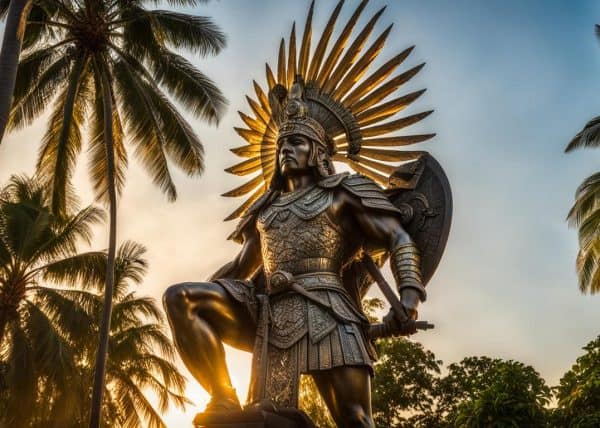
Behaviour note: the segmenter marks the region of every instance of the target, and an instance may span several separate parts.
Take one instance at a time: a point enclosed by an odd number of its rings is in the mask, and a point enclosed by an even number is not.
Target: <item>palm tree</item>
[[[175,200],[177,195],[169,164],[174,163],[190,176],[199,175],[203,169],[203,150],[200,140],[163,91],[163,88],[197,117],[217,123],[222,114],[226,103],[221,93],[211,81],[184,58],[174,53],[170,48],[185,48],[201,55],[216,54],[224,47],[225,37],[210,19],[170,11],[145,9],[145,0],[115,0],[106,2],[90,1],[62,3],[49,20],[39,22],[30,20],[28,25],[44,25],[54,30],[42,42],[34,43],[20,61],[8,130],[25,126],[42,113],[51,99],[58,93],[38,158],[38,173],[50,189],[52,210],[60,216],[65,208],[65,200],[71,191],[71,178],[77,157],[82,147],[82,132],[86,124],[89,131],[89,149],[91,177],[98,197],[108,202],[110,223],[104,311],[96,365],[94,394],[90,427],[98,427],[110,321],[116,244],[116,200],[124,184],[128,156],[124,143],[126,135],[135,147],[136,154],[157,184],[167,195],[169,200]],[[197,4],[198,0],[169,0],[173,4]]]
[[[20,1],[0,0],[0,18],[7,17],[7,22],[0,51],[0,142],[1,142],[9,115],[16,76],[18,60],[22,44],[25,26],[24,21],[27,17],[28,13],[27,9],[31,7],[32,1]]]
[[[165,412],[171,402],[182,409],[188,401],[183,395],[185,380],[173,364],[175,349],[164,330],[164,316],[153,298],[137,297],[131,286],[140,283],[148,266],[143,258],[145,250],[141,245],[131,242],[126,242],[118,248],[115,266],[115,286],[113,296],[113,309],[109,343],[110,350],[107,367],[102,406],[105,416],[102,426],[167,428],[159,413]],[[103,301],[102,295],[79,290],[54,290],[41,304],[43,309],[62,318],[70,316],[62,309],[61,300],[68,297],[79,309],[80,322],[93,327],[95,334],[100,330]],[[76,366],[80,368],[82,382],[79,386],[80,394],[89,398],[92,392],[91,375],[94,369],[90,364],[97,352],[97,342],[89,340],[90,335],[82,336],[72,335],[77,337],[75,345],[79,351],[76,356]],[[106,252],[97,265],[87,269],[80,269],[74,266],[74,273],[78,272],[80,281],[97,290],[104,288],[105,267],[107,262]],[[73,427],[81,427],[89,418],[89,407],[83,406],[72,422]],[[142,391],[148,387],[158,398],[159,407],[157,412]],[[56,270],[57,274],[48,275],[47,279],[59,283],[64,283],[63,270]]]
[[[580,249],[578,253],[576,266],[579,276],[579,285],[581,292],[600,293],[600,171],[585,179],[576,191],[574,204],[568,214],[567,219],[570,225],[578,228]],[[569,152],[579,148],[600,148],[600,116],[589,121],[584,127],[571,141],[564,151]],[[596,36],[600,41],[600,25],[595,25]]]
[[[127,242],[121,245],[117,254],[115,269],[115,288],[113,298],[114,304],[109,343],[110,352],[108,361],[103,405],[110,417],[106,418],[104,425],[108,427],[113,426],[167,428],[159,415],[167,410],[170,402],[181,408],[189,402],[183,395],[185,380],[172,362],[175,357],[175,349],[164,330],[165,321],[162,312],[154,299],[147,297],[137,297],[129,285],[140,283],[146,269],[146,263],[143,257],[145,249],[137,243]],[[143,388],[150,388],[158,398],[159,407],[157,412],[143,393]],[[93,325],[99,326],[101,319],[101,299],[98,295],[96,303],[89,306],[96,309]],[[103,276],[98,278],[97,285],[104,286]],[[89,351],[90,358],[95,355],[95,345]]]
[[[101,211],[91,206],[77,212],[68,212],[60,219],[53,215],[47,207],[47,199],[42,185],[28,178],[13,176],[8,184],[0,192],[0,360],[3,366],[0,396],[0,425],[5,426],[26,426],[41,415],[31,410],[41,408],[36,403],[43,400],[46,415],[51,415],[57,422],[69,420],[81,398],[70,386],[78,379],[74,358],[75,352],[69,332],[78,331],[82,334],[89,333],[88,325],[81,322],[77,309],[61,296],[56,302],[64,307],[62,313],[69,315],[59,321],[49,312],[41,309],[39,303],[44,301],[52,291],[39,283],[46,277],[58,273],[68,282],[77,279],[77,274],[73,267],[78,266],[81,273],[97,264],[99,254],[94,252],[77,254],[76,243],[83,240],[89,242],[91,235],[91,226],[102,219]]]
[[[55,8],[61,5],[53,0],[5,0],[0,0],[0,19],[6,17],[6,24],[0,54],[0,144],[4,135],[9,116],[15,84],[19,56],[23,47],[27,48],[47,34],[52,29],[43,23],[55,12]],[[27,20],[33,18],[39,24],[27,25]]]
[[[107,256],[106,251],[76,253],[77,240],[89,241],[91,234],[90,226],[101,218],[101,211],[90,207],[60,219],[50,213],[43,185],[31,179],[14,176],[0,192],[0,312],[3,316],[4,334],[0,335],[0,426],[47,427],[81,427],[89,417],[88,403],[92,388],[91,382],[92,362],[97,350],[97,343],[93,339],[100,329],[103,301],[101,293],[105,283]],[[173,365],[174,347],[163,331],[164,318],[154,299],[136,296],[130,286],[141,282],[147,265],[143,257],[145,249],[138,244],[127,242],[120,247],[116,257],[113,322],[110,333],[110,348],[103,406],[109,417],[103,426],[166,427],[141,390],[149,387],[159,399],[159,412],[165,412],[170,402],[182,407],[187,400],[182,395],[185,381]],[[43,284],[52,283],[70,288],[51,287]],[[71,288],[80,283],[85,289]]]

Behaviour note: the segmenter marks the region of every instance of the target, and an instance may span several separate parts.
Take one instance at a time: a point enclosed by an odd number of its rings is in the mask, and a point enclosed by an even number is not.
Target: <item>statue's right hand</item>
[[[415,322],[405,313],[397,314],[392,308],[388,313],[383,319],[383,323],[388,331],[393,335],[400,335],[404,336],[416,333],[417,328]]]

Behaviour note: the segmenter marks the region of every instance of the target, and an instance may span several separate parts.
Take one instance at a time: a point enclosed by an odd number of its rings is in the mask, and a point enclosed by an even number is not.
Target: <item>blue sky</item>
[[[553,385],[581,352],[580,348],[600,333],[600,297],[580,295],[574,269],[577,246],[576,234],[564,221],[577,185],[600,166],[600,151],[583,151],[565,155],[562,149],[590,118],[600,114],[600,49],[593,32],[594,23],[600,22],[600,6],[595,1],[389,1],[371,0],[358,25],[387,3],[388,7],[375,32],[380,33],[390,22],[395,25],[381,56],[383,61],[414,43],[416,47],[403,69],[424,61],[428,64],[401,92],[408,92],[425,87],[429,89],[406,114],[434,108],[436,113],[410,131],[434,131],[438,136],[422,146],[436,157],[445,168],[453,188],[455,216],[445,256],[429,287],[429,299],[421,308],[422,317],[436,324],[436,329],[413,337],[449,364],[471,354],[516,359],[532,365]],[[224,240],[235,225],[221,221],[239,202],[218,196],[243,181],[221,171],[237,160],[227,149],[243,143],[231,128],[242,124],[235,111],[249,111],[243,96],[252,92],[252,78],[264,84],[264,61],[274,62],[280,38],[288,35],[294,18],[301,29],[310,1],[264,1],[220,0],[188,11],[212,17],[228,36],[228,46],[218,57],[207,59],[188,57],[219,84],[231,104],[218,129],[193,120],[192,124],[205,142],[207,167],[203,178],[193,180],[176,173],[180,198],[170,205],[134,162],[119,209],[119,240],[134,239],[147,245],[150,271],[141,291],[159,298],[167,285],[184,280],[203,280],[237,253],[237,245]],[[0,182],[13,172],[33,171],[35,155],[45,122],[41,120],[29,129],[9,136],[0,147]],[[230,356],[235,384],[244,398],[250,359],[237,351]],[[315,32],[321,30],[336,2],[319,0],[315,10]],[[85,162],[81,162],[76,177],[83,199],[92,202]],[[190,392],[200,405],[207,397],[190,381]],[[349,16],[359,1],[347,0],[341,18]],[[189,421],[189,416],[172,413],[169,422]],[[105,245],[105,230],[99,230],[96,248]]]

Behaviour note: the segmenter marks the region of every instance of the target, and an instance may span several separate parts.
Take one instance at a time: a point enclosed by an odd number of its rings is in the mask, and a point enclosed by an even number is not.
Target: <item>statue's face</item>
[[[283,176],[286,176],[301,173],[309,169],[309,163],[311,147],[312,145],[310,140],[306,137],[302,135],[291,135],[279,139],[278,144],[279,148],[278,157],[279,168]]]

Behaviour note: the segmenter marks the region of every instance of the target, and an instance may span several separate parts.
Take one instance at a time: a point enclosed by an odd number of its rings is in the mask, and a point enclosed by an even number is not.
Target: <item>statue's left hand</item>
[[[415,320],[418,318],[418,313],[417,309],[420,301],[420,297],[418,291],[414,289],[410,288],[404,288],[401,293],[401,302],[405,309],[407,315],[410,319]]]
[[[409,315],[407,311],[400,314],[398,314],[391,308],[387,315],[382,319],[383,323],[386,327],[387,332],[388,330],[393,335],[399,335],[403,336],[412,334],[416,333],[416,328]]]

